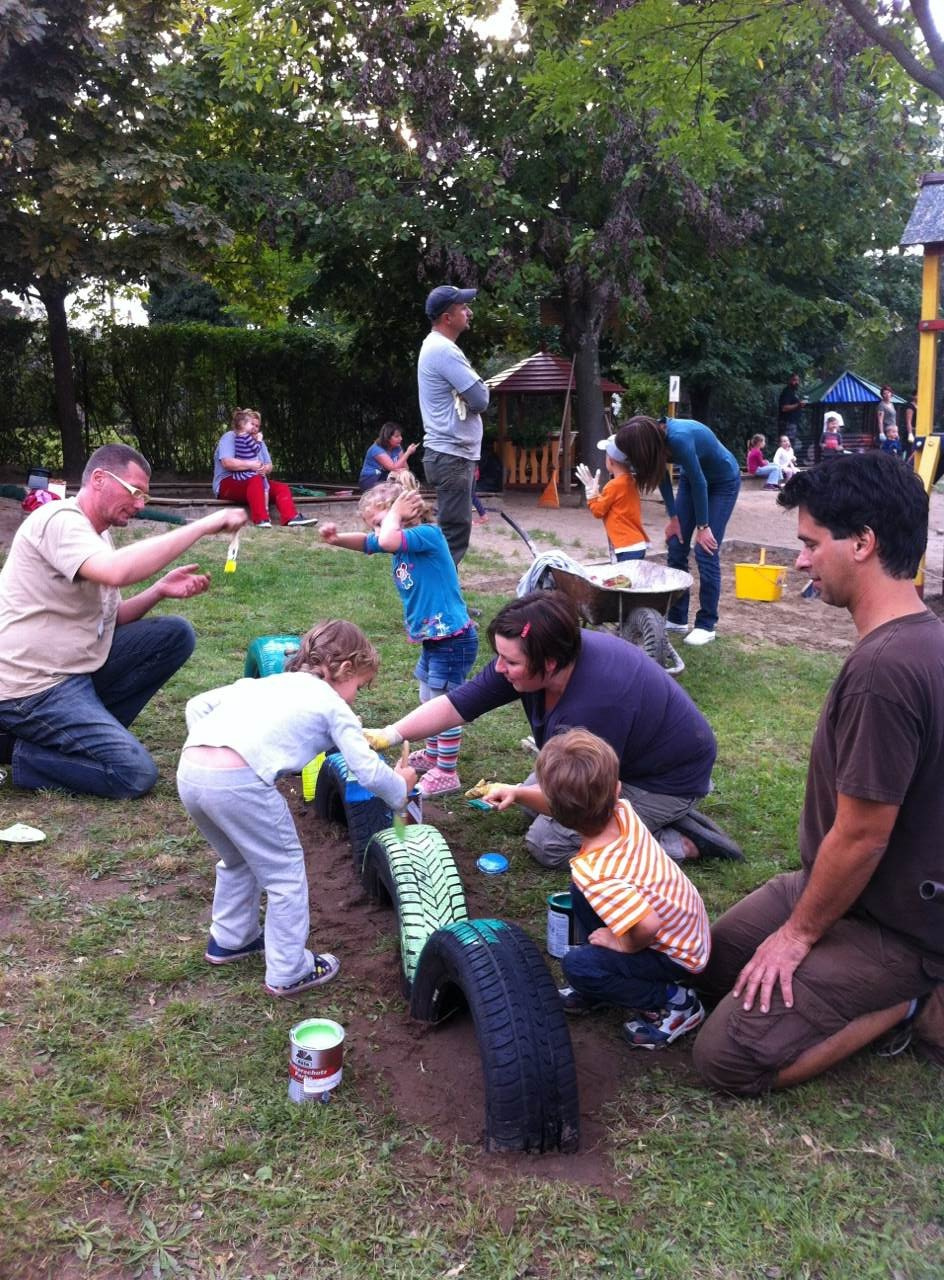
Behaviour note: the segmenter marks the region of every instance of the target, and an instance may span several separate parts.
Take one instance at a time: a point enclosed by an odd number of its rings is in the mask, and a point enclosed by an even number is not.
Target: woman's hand
[[[404,458],[408,458],[412,456],[415,451],[419,448],[419,444],[415,442],[407,446],[404,452]]]
[[[681,541],[681,530],[679,520],[677,516],[673,516],[666,524],[664,534],[667,543],[673,537]]]
[[[696,531],[694,539],[696,545],[700,546],[707,552],[713,554],[718,550],[718,543],[710,527],[706,527]]]

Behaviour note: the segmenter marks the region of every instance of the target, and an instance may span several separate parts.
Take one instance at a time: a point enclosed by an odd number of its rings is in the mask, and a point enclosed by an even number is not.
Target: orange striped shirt
[[[570,864],[571,876],[595,912],[616,935],[623,935],[652,910],[661,918],[662,924],[650,947],[665,954],[692,973],[699,973],[707,964],[710,948],[710,926],[705,908],[697,889],[646,828],[628,801],[622,799],[617,802],[615,813],[621,834],[606,845],[595,847],[586,842]]]

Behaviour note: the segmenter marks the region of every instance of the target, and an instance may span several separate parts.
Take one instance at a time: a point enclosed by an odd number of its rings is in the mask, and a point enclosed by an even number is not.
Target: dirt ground
[[[374,993],[386,1011],[381,1025],[360,1014],[347,1020],[347,1064],[361,1092],[396,1111],[403,1126],[417,1126],[447,1143],[480,1144],[484,1117],[484,1092],[473,1026],[466,1016],[432,1029],[411,1020],[401,990],[394,912],[369,901],[354,874],[350,846],[342,829],[326,825],[301,798],[297,779],[282,784],[297,821],[310,870],[313,946],[343,940],[344,982]],[[845,613],[799,595],[805,579],[792,568],[796,548],[795,515],[779,510],[770,493],[747,489],[738,502],[723,555],[725,564],[719,642],[735,634],[743,641],[790,643],[806,648],[844,652],[853,644],[854,631]],[[607,1116],[625,1081],[645,1074],[653,1064],[649,1055],[630,1055],[620,1039],[620,1019],[616,1015],[572,1020],[570,1025],[578,1073],[582,1129],[580,1153],[572,1156],[548,1155],[537,1166],[531,1157],[483,1157],[475,1166],[471,1190],[497,1177],[539,1176],[603,1188],[617,1195],[607,1137]],[[538,508],[536,495],[517,495],[486,501],[491,510],[487,523],[473,528],[473,555],[462,569],[464,585],[511,592],[532,558],[529,550],[498,513],[502,507],[527,530],[539,551],[560,550],[586,562],[606,558],[602,527],[583,507]],[[787,566],[787,580],[782,599],[771,604],[739,600],[734,595],[734,562],[755,562],[760,548],[766,547],[768,562]],[[449,839],[465,887],[470,918],[496,914],[491,882],[474,868],[477,852]],[[927,597],[940,612],[942,552],[944,548],[944,499],[934,495],[932,510]],[[659,1055],[659,1066],[671,1070],[683,1084],[694,1081],[689,1048],[684,1042]],[[6,549],[22,517],[18,502],[0,498],[0,548]],[[646,499],[643,513],[654,544],[659,546],[664,516],[660,504]],[[455,830],[456,819],[428,803],[425,820]],[[563,874],[547,872],[547,893],[565,887]],[[350,522],[353,514],[349,506],[330,513]],[[482,555],[492,560],[494,568],[482,569]]]

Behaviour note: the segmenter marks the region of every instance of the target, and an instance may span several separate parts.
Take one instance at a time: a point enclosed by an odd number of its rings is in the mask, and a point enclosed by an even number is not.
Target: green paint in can
[[[288,1091],[289,1099],[294,1102],[329,1101],[333,1090],[341,1081],[345,1031],[339,1024],[329,1019],[313,1018],[298,1024],[290,1030],[290,1065]]]

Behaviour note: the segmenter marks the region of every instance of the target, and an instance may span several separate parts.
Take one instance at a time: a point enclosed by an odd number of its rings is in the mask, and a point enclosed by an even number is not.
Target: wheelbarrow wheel
[[[624,639],[641,647],[646,654],[661,666],[664,660],[665,638],[664,618],[658,611],[647,607],[637,607],[628,614],[621,627],[621,634]]]

